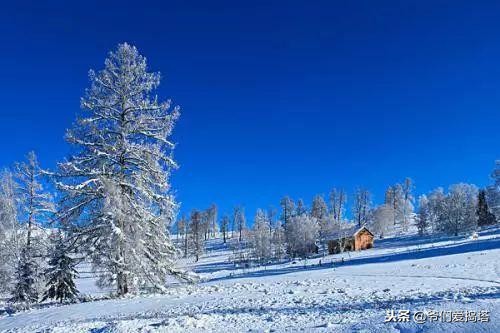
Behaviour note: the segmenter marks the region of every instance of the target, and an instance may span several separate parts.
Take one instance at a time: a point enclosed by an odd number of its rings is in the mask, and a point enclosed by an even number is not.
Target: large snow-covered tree
[[[17,217],[18,208],[16,202],[16,195],[15,190],[17,186],[12,173],[6,170],[0,174],[0,291],[6,292],[11,288],[11,284],[14,280],[15,273],[15,268],[20,259],[21,249],[25,244],[24,239],[21,234]]]
[[[60,163],[56,175],[56,183],[61,193],[59,219],[70,227],[73,244],[82,245],[84,250],[90,254],[96,270],[103,271],[101,284],[115,285],[119,296],[140,288],[163,288],[167,275],[187,277],[173,265],[176,250],[170,239],[168,228],[175,219],[177,206],[170,188],[169,176],[172,169],[177,167],[172,155],[175,144],[169,139],[179,114],[179,107],[171,107],[170,100],[160,101],[154,93],[160,82],[160,74],[148,71],[146,60],[134,46],[124,43],[108,55],[104,69],[98,72],[90,71],[91,84],[81,101],[83,112],[72,129],[68,130],[66,138],[73,147],[74,152],[67,161]]]

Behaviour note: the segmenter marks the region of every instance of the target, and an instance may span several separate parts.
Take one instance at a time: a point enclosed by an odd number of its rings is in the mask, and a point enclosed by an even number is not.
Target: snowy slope
[[[299,261],[246,269],[238,268],[227,262],[229,251],[217,240],[211,241],[207,254],[194,267],[204,279],[199,285],[175,285],[166,294],[41,308],[0,318],[0,330],[12,332],[253,332],[293,332],[302,330],[308,332],[500,332],[500,229],[491,229],[481,233],[479,240],[463,238],[433,238],[403,237],[376,241],[374,249],[360,252]],[[386,311],[391,310],[489,311],[489,322],[483,323],[460,322],[456,323],[437,322],[421,324],[412,322],[384,323]],[[78,283],[92,293],[103,292],[90,285],[91,277],[87,276]]]

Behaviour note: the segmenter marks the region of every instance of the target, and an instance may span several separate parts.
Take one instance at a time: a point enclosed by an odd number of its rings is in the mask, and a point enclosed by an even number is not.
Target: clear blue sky
[[[327,194],[333,185],[350,190],[363,185],[372,191],[376,202],[382,201],[385,187],[409,176],[415,180],[417,194],[460,181],[486,185],[495,159],[500,157],[500,3],[476,1],[282,1],[202,1],[124,2],[104,4],[90,1],[70,5],[61,2],[4,4],[0,13],[0,102],[0,166],[8,166],[32,149],[37,151],[44,166],[51,168],[70,151],[62,136],[79,111],[79,99],[88,84],[87,73],[90,68],[101,69],[107,52],[121,42],[131,42],[148,58],[150,68],[164,74],[159,96],[170,97],[182,107],[182,115],[173,136],[178,145],[176,156],[181,168],[173,174],[172,182],[185,211],[215,202],[227,213],[234,204],[243,204],[250,218],[257,207],[278,206],[280,197],[286,194],[309,201],[315,193]]]

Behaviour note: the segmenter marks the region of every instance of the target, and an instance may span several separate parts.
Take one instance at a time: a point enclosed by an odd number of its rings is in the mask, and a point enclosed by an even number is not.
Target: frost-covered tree
[[[210,232],[210,222],[209,211],[208,209],[201,212],[201,214],[202,224],[201,222],[202,231],[204,236],[204,240],[207,240]]]
[[[431,192],[427,197],[428,198],[427,211],[428,216],[429,224],[433,232],[441,231],[439,222],[444,213],[444,203],[446,196],[444,192],[443,188],[439,187]]]
[[[328,211],[327,205],[322,195],[316,195],[313,199],[312,203],[311,212],[311,216],[317,219],[318,221],[322,219],[326,218]]]
[[[487,196],[488,204],[490,208],[492,213],[496,216],[496,220],[500,222],[500,160],[497,160],[495,164],[495,168],[493,171],[491,176],[493,181],[492,185],[488,187],[487,192]]]
[[[413,217],[414,207],[413,202],[414,204],[414,198],[412,193],[414,186],[412,180],[407,177],[401,186],[402,190],[402,195],[400,209],[400,213],[402,220],[403,232],[407,232]]]
[[[233,215],[233,224],[236,228],[238,233],[238,241],[242,243],[243,237],[243,233],[246,228],[246,220],[243,207],[238,206],[234,208]]]
[[[407,177],[402,184],[398,183],[394,185],[389,187],[386,192],[385,203],[386,205],[391,207],[394,211],[393,218],[394,225],[399,225],[404,232],[408,231],[409,226],[413,219],[414,213],[414,198],[412,194],[413,188],[414,187],[411,179]]]
[[[40,226],[44,223],[48,222],[55,210],[51,194],[44,190],[42,183],[44,173],[40,167],[34,151],[27,154],[27,162],[16,163],[16,196],[18,207],[18,219],[25,228],[25,240],[23,246],[22,253],[18,261],[15,277],[15,285],[12,295],[12,301],[20,303],[31,304],[37,300],[39,292],[38,290],[42,284],[40,270],[44,263],[44,259],[46,250],[44,239],[40,233],[35,233],[36,230],[40,231]]]
[[[478,226],[482,226],[494,224],[496,223],[496,220],[495,215],[490,212],[487,202],[486,197],[486,192],[483,188],[479,191],[477,205],[477,210],[476,212],[478,220]]]
[[[297,203],[295,210],[295,214],[293,215],[300,215],[305,214],[307,213],[307,209],[303,200],[298,198]]]
[[[281,199],[280,204],[281,210],[281,214],[280,218],[284,227],[286,228],[286,226],[292,216],[294,216],[295,208],[295,203],[290,197],[286,196]]]
[[[252,230],[251,235],[251,244],[255,258],[260,262],[270,259],[272,255],[271,241],[271,237],[269,233],[269,221],[266,215],[262,209],[258,209],[255,216]]]
[[[46,289],[43,296],[42,301],[49,299],[55,299],[61,303],[65,301],[74,301],[78,295],[78,291],[75,284],[75,280],[78,274],[75,268],[76,264],[73,258],[71,258],[69,254],[61,232],[60,231],[53,236],[52,241],[51,259],[50,257],[49,266],[45,272],[46,280],[47,278]]]
[[[37,285],[39,277],[39,268],[37,260],[36,261],[31,247],[26,246],[21,249],[21,255],[16,268],[15,275],[15,282],[14,287],[11,292],[10,302],[23,306],[28,307],[32,304],[37,303],[39,295]]]
[[[184,272],[175,268],[174,261],[176,250],[170,238],[168,228],[175,219],[177,206],[170,189],[169,177],[171,170],[177,167],[172,155],[175,145],[169,138],[179,114],[179,107],[171,108],[171,101],[161,102],[154,93],[160,82],[160,74],[148,71],[146,60],[135,47],[125,43],[109,54],[104,69],[99,72],[90,71],[90,87],[81,101],[83,113],[77,120],[76,125],[67,132],[66,139],[73,147],[74,152],[67,161],[59,163],[58,171],[55,175],[57,187],[62,193],[58,218],[69,227],[73,244],[80,245],[90,255],[95,270],[103,271],[101,284],[114,285],[119,296],[144,287],[162,289],[168,275],[185,278]]]
[[[390,230],[394,228],[394,211],[393,207],[387,204],[383,204],[374,209],[372,213],[372,220],[370,226],[370,230],[375,234],[381,236],[379,237],[384,237]]]
[[[267,210],[267,218],[269,222],[269,232],[272,237],[272,233],[274,226],[275,228],[275,220],[277,213],[276,209],[274,207],[270,206]]]
[[[449,192],[446,196],[442,204],[442,211],[438,221],[440,230],[456,236],[461,232],[475,229],[477,225],[476,209],[478,192],[477,187],[473,185],[460,183],[450,186]]]
[[[285,230],[282,225],[282,221],[278,220],[275,226],[274,231],[272,235],[272,242],[273,254],[276,259],[280,260],[285,257],[287,248]]]
[[[422,236],[426,233],[430,223],[429,214],[429,200],[428,200],[426,195],[421,195],[419,198],[419,205],[417,221],[417,227],[419,235]]]
[[[0,292],[6,292],[12,287],[11,284],[14,280],[16,266],[20,259],[21,249],[25,244],[24,239],[21,234],[17,217],[17,207],[15,190],[17,186],[11,171],[5,171],[0,174]]]
[[[27,156],[27,162],[16,163],[16,173],[18,198],[20,210],[19,215],[21,221],[26,227],[26,247],[34,247],[33,243],[33,233],[35,228],[39,227],[41,223],[48,222],[55,210],[52,194],[44,190],[41,179],[45,175],[40,167],[35,152],[29,152]]]
[[[181,224],[183,236],[182,241],[182,246],[181,244],[183,254],[183,258],[188,256],[189,244],[189,222],[185,215],[183,215],[180,221],[182,221]]]
[[[223,239],[223,243],[225,244],[227,240],[228,234],[229,229],[230,219],[228,215],[224,215],[221,220],[220,225],[220,229],[222,233]]]
[[[371,195],[369,191],[365,189],[359,188],[355,192],[353,211],[354,219],[356,224],[360,227],[368,223],[369,221],[371,206]]]
[[[198,262],[200,257],[204,252],[204,236],[203,219],[201,211],[194,210],[191,214],[189,226],[189,245],[188,247],[191,253],[195,257],[195,261]]]
[[[177,221],[176,225],[177,237],[177,241],[178,243],[182,243],[183,240],[185,235],[186,227],[186,221],[184,216],[183,216]]]
[[[329,198],[330,200],[330,213],[332,214],[334,221],[338,222],[342,221],[343,216],[345,212],[345,208],[347,201],[347,196],[344,190],[343,189],[339,189],[333,188],[330,192]]]
[[[188,255],[188,242],[189,222],[184,214],[177,222],[177,245],[181,250],[183,257],[187,257]]]
[[[330,218],[329,218],[327,205],[322,195],[316,195],[313,199],[312,203],[311,212],[311,217],[315,218],[317,222],[318,226],[318,235],[320,243],[323,249],[323,255],[327,254],[326,253],[326,241],[327,235],[331,232],[330,228],[331,224]]]
[[[316,248],[316,240],[318,237],[319,228],[317,219],[306,214],[298,216],[293,216],[289,221],[285,229],[288,246],[288,250],[292,257],[296,256],[300,256],[304,257],[314,252]]]
[[[399,224],[398,220],[399,218],[398,214],[402,193],[401,195],[402,191],[400,184],[396,184],[396,185],[388,187],[385,194],[385,205],[393,210],[393,225]]]
[[[207,211],[207,215],[209,230],[209,235],[213,236],[214,238],[218,230],[217,221],[217,219],[218,209],[216,204],[212,204],[208,209]]]

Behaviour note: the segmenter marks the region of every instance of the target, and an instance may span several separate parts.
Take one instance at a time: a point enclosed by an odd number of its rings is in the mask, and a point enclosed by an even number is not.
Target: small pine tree
[[[419,200],[419,209],[418,213],[417,224],[418,232],[419,236],[423,236],[426,232],[429,225],[429,202],[426,196],[422,195]]]
[[[30,247],[26,247],[22,249],[20,258],[16,270],[16,281],[12,292],[12,296],[10,302],[18,304],[23,304],[27,306],[38,302],[38,292],[36,286],[38,271],[38,267],[36,262],[33,257]]]
[[[64,243],[62,235],[59,232],[55,237],[52,256],[49,262],[49,267],[45,273],[48,280],[46,286],[46,290],[43,296],[42,301],[49,299],[53,299],[57,300],[61,303],[66,300],[71,301],[75,300],[78,295],[78,291],[75,285],[74,280],[78,274],[75,268],[76,264],[72,258],[68,256],[67,249]]]
[[[494,215],[489,211],[488,205],[486,199],[486,191],[484,190],[480,190],[478,196],[478,200],[477,209],[476,213],[478,217],[478,226],[490,225],[496,223],[496,219]]]

